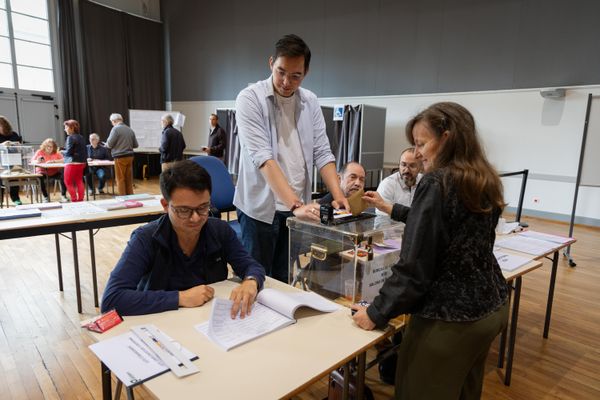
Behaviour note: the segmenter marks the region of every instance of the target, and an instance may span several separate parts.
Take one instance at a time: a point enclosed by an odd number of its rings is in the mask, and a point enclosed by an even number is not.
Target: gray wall
[[[300,2],[285,0],[230,0],[208,1],[162,0],[161,11],[168,33],[167,52],[171,66],[166,86],[170,86],[169,101],[230,100],[247,84],[265,78],[269,73],[267,62],[275,41],[285,33],[297,33],[307,42],[313,53],[312,69],[303,84],[321,97],[362,96],[581,85],[600,83],[600,1],[594,0],[349,0],[304,0]]]

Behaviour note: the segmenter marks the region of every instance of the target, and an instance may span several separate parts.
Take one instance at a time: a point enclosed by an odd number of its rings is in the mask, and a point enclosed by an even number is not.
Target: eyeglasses
[[[196,208],[192,208],[184,206],[177,207],[170,204],[170,207],[174,212],[178,218],[183,219],[190,219],[194,212],[199,216],[208,216],[210,211],[210,204],[206,204]]]

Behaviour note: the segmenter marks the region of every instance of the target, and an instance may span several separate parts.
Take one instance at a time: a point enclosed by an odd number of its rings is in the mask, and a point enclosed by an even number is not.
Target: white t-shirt
[[[300,199],[304,198],[303,193],[306,182],[306,167],[295,119],[296,103],[297,99],[295,95],[286,98],[275,94],[277,106],[276,109],[276,119],[278,142],[278,150],[277,161],[293,190]],[[281,211],[289,211],[289,207],[279,199],[276,199],[276,210]]]
[[[413,197],[419,182],[423,175],[418,173],[415,185],[409,188],[402,179],[400,172],[397,172],[385,178],[378,186],[377,191],[387,203],[396,204],[401,204],[410,207],[412,202]],[[385,213],[378,210],[376,210],[376,214],[385,215]]]

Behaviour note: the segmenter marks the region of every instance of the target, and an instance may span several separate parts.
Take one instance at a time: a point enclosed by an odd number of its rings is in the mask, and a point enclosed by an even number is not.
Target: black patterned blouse
[[[386,281],[367,312],[371,320],[379,327],[384,327],[388,320],[402,314],[408,313],[431,319],[457,322],[480,320],[500,308],[508,299],[508,287],[493,253],[496,226],[501,210],[495,210],[490,213],[474,213],[468,210],[459,199],[455,187],[450,183],[447,188],[443,186],[444,169],[424,175],[418,186],[406,222],[399,262],[393,268],[393,274]]]

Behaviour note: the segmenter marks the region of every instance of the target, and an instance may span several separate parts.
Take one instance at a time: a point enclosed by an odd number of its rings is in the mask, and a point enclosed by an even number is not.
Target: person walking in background
[[[12,127],[8,119],[4,116],[0,116],[0,143],[5,145],[14,144],[22,144],[22,138],[17,132],[13,131]],[[19,186],[11,186],[9,190],[10,195],[12,202],[16,205],[21,205],[22,203],[19,196]],[[3,188],[0,188],[0,198],[4,196]]]
[[[210,125],[208,146],[203,146],[201,150],[207,153],[207,154],[218,158],[223,162],[227,143],[227,136],[225,131],[218,123],[218,115],[212,113],[209,118]]]
[[[92,133],[89,137],[90,144],[87,145],[87,158],[88,162],[95,160],[111,160],[111,155],[108,149],[100,143],[100,138],[98,134]],[[88,172],[86,178],[88,186],[88,194],[94,194],[93,180],[93,176],[96,176],[98,180],[98,194],[105,194],[103,189],[105,185],[107,168],[100,166],[95,166],[93,167],[88,167]]]
[[[107,140],[106,145],[110,150],[115,162],[115,170],[118,193],[121,195],[126,195],[133,194],[133,167],[134,153],[133,149],[138,147],[138,143],[134,131],[123,122],[123,117],[117,113],[112,113],[109,118],[113,126]]]
[[[182,134],[179,130],[173,127],[174,120],[171,114],[166,114],[161,118],[161,122],[163,129],[161,139],[161,144],[159,148],[160,155],[161,169],[163,171],[167,169],[173,162],[183,160],[183,152],[186,147],[186,144]]]
[[[51,138],[47,138],[42,143],[39,149],[35,154],[32,161],[38,163],[63,163],[64,159],[62,153],[58,150],[58,146],[55,140]],[[61,201],[65,202],[68,201],[66,194],[66,187],[64,183],[63,168],[48,168],[36,167],[36,173],[43,175],[41,189],[43,196],[43,202],[49,202],[49,195],[47,191],[48,183],[49,179],[52,178],[59,180],[61,191]]]
[[[83,136],[79,134],[80,126],[76,120],[68,120],[64,122],[64,129],[68,136],[66,141],[64,155],[65,166],[64,171],[64,181],[70,196],[72,202],[84,201],[85,189],[83,179],[84,170],[86,166],[86,162],[87,154],[85,142]]]

